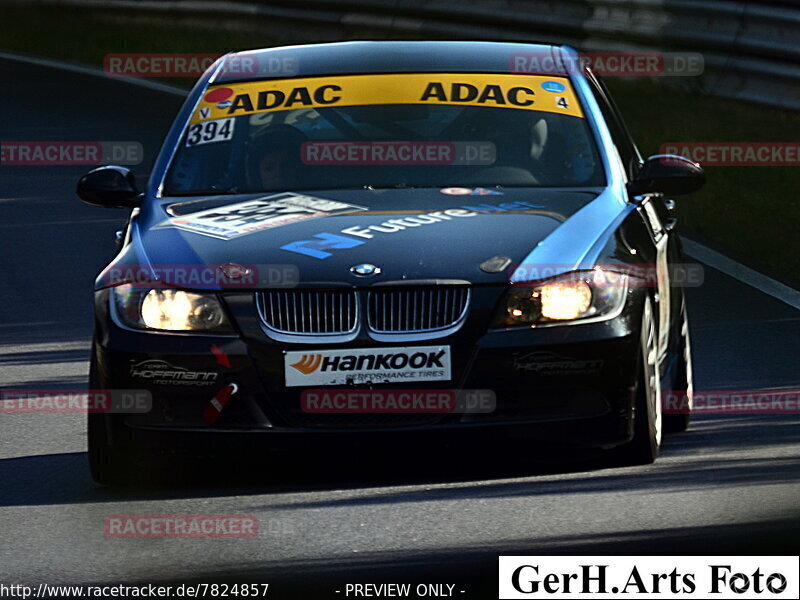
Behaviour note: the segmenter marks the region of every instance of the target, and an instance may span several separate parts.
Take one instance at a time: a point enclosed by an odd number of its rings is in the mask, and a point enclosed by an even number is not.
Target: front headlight
[[[169,289],[143,289],[130,284],[126,284],[111,288],[111,294],[116,314],[124,325],[135,329],[167,331],[198,332],[213,334],[232,334],[233,330],[217,297],[213,294],[189,292]]]
[[[521,286],[515,285],[506,295],[493,323],[493,327],[536,326],[591,320],[609,319],[619,314],[624,305],[628,287],[628,275],[596,269],[591,271],[570,273],[544,282]]]

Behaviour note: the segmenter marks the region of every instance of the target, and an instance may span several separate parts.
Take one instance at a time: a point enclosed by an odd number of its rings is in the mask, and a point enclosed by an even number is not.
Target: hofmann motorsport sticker
[[[533,110],[584,117],[568,78],[557,79],[566,89],[558,96],[543,92],[542,84],[555,81],[552,76],[505,74],[473,74],[469,73],[447,74],[402,74],[398,73],[260,81],[210,87],[203,96],[192,118],[191,123],[250,114],[294,109],[397,104],[433,104]]]
[[[285,367],[286,387],[315,386],[378,383],[412,383],[424,381],[446,381],[451,379],[450,346],[422,346],[420,347],[400,347],[307,351],[290,351],[285,354]]]
[[[186,368],[178,367],[159,359],[148,359],[140,362],[132,362],[129,373],[131,378],[146,381],[153,384],[160,385],[212,386],[216,383],[219,373],[212,371],[192,371]]]
[[[305,220],[348,212],[367,210],[360,206],[298,194],[283,193],[204,210],[168,219],[162,227],[173,227],[183,230],[224,240],[229,240],[264,230],[282,226]]]

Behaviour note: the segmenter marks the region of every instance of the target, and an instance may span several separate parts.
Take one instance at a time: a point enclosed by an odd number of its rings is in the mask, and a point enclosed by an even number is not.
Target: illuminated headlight
[[[116,312],[123,324],[129,327],[146,330],[193,332],[229,334],[234,333],[219,301],[214,294],[188,292],[180,290],[162,289],[143,289],[127,284],[111,288],[112,300],[115,304]]]
[[[495,319],[493,327],[530,326],[612,318],[618,314],[624,305],[628,287],[628,275],[620,274],[596,269],[592,271],[571,273],[545,282],[523,286],[516,286],[509,291],[500,310]]]

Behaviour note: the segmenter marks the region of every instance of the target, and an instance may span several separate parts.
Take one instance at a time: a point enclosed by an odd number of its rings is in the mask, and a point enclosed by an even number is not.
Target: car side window
[[[591,89],[610,131],[613,140],[625,168],[626,173],[629,180],[633,180],[644,162],[612,98],[604,84],[587,69],[585,73]]]

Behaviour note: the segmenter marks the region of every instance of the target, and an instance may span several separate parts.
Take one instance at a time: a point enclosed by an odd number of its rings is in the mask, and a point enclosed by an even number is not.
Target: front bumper
[[[632,437],[632,414],[638,369],[638,291],[632,293],[622,314],[605,322],[535,329],[487,331],[480,326],[488,321],[501,292],[489,289],[477,294],[468,322],[455,334],[441,339],[394,345],[449,345],[452,351],[453,379],[447,382],[401,387],[428,389],[491,390],[497,403],[489,413],[422,414],[307,413],[301,409],[301,388],[284,387],[284,352],[312,348],[272,341],[263,331],[251,294],[237,292],[223,295],[238,327],[237,337],[222,337],[144,333],[118,327],[108,313],[108,290],[97,291],[93,387],[112,389],[147,389],[153,396],[152,410],[142,414],[105,414],[113,426],[108,429],[126,443],[158,449],[267,446],[288,449],[333,444],[392,445],[403,439],[419,443],[452,441],[455,445],[518,439],[544,443],[583,446],[612,446],[626,442]],[[217,391],[234,382],[239,389],[212,425],[203,417],[205,410]],[[374,340],[361,337],[347,344],[326,346],[355,348],[379,346]],[[350,386],[330,389],[353,390]],[[374,386],[396,389],[402,386]]]

